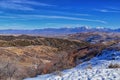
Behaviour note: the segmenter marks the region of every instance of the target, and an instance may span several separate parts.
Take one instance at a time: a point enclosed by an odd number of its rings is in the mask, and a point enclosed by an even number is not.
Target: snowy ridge
[[[80,68],[84,69],[88,66],[91,65],[92,67],[93,68],[99,69],[98,68],[104,69],[109,67],[108,66],[112,63],[112,64],[116,64],[116,63],[120,65],[120,51],[110,50],[111,51],[107,50],[103,50],[102,53],[102,55],[94,57],[94,58],[87,62],[85,62],[77,66],[76,68]]]
[[[118,68],[115,69],[111,68],[111,69],[107,67],[112,63],[112,64],[116,64],[116,63],[120,65],[120,51],[110,50],[103,50],[101,55],[95,57],[89,61],[87,62],[83,62],[85,63],[80,64],[74,68],[65,70],[60,73],[63,75],[57,75],[56,73],[56,75],[53,73],[44,75],[40,75],[34,78],[28,78],[23,80],[120,80],[120,69]]]

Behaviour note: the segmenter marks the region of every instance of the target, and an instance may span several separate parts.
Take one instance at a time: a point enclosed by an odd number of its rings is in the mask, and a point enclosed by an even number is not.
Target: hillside
[[[0,79],[2,80],[13,79],[22,80],[23,78],[35,76],[39,74],[43,74],[52,72],[58,70],[62,70],[68,68],[72,68],[74,65],[73,59],[71,62],[66,60],[70,59],[68,55],[70,55],[69,52],[71,52],[78,48],[88,46],[89,44],[85,42],[78,41],[74,41],[63,39],[52,38],[48,38],[36,36],[29,36],[25,35],[15,36],[6,36],[1,35],[0,38],[0,62]],[[62,63],[59,61],[63,60]],[[72,55],[71,57],[73,58]]]
[[[56,72],[49,74],[44,75],[40,75],[34,78],[28,78],[23,80],[40,80],[38,79],[45,80],[67,80],[65,79],[70,80],[118,80],[120,79],[119,74],[120,76],[120,48],[119,50],[109,49],[111,48],[107,49],[106,49],[101,52],[100,55],[95,56],[95,57],[90,60],[78,65],[75,67],[74,68],[65,70],[61,72]],[[112,47],[118,46],[120,44],[115,45],[111,46]]]
[[[37,36],[19,35],[1,35],[0,38],[0,72],[0,79],[3,80],[9,80],[13,79],[21,80],[28,77],[35,77],[36,75],[40,75],[50,73],[57,71],[61,71],[65,69],[69,69],[74,67],[79,64],[83,64],[85,62],[90,60],[96,56],[99,55],[101,55],[101,52],[105,49],[109,48],[110,49],[114,49],[114,48],[119,50],[119,47],[112,45],[118,44],[119,41],[113,41],[109,42],[109,40],[106,44],[102,43],[102,44],[100,43],[92,44],[88,42],[81,40],[73,39],[67,38],[69,39],[54,38],[50,38]]]
[[[65,39],[50,38],[43,37],[37,36],[32,36],[22,35],[18,36],[20,35],[16,36],[5,36],[1,35],[0,38],[0,47],[4,47],[19,46],[23,46],[38,45],[42,45],[58,48],[64,50],[75,48],[75,50],[78,46],[83,45],[87,45],[87,43],[79,41],[72,41]]]

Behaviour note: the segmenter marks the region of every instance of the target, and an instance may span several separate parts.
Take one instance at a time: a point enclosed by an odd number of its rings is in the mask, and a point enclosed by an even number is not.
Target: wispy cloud
[[[29,5],[36,5],[36,6],[55,6],[56,5],[46,4],[46,3],[36,2],[36,1],[32,1],[32,0],[14,0],[12,2],[17,4],[29,4]],[[11,1],[10,2],[11,2]]]
[[[105,23],[103,24],[107,23],[107,22],[100,20],[95,20],[83,18],[70,17],[64,16],[50,16],[42,15],[38,15],[40,16],[36,16],[42,18],[47,18],[60,19],[73,20],[85,21],[94,22]]]
[[[63,11],[65,12],[61,11],[49,11],[47,12],[54,13],[66,15],[70,15],[79,16],[91,16],[93,15],[81,13],[69,12]]]
[[[43,7],[47,6],[47,7],[51,6],[55,6],[56,5],[45,4],[47,3],[42,3],[30,0],[4,0],[0,1],[0,8],[8,9],[21,10],[34,10],[36,9],[32,7],[35,6],[45,6]]]
[[[81,21],[94,22],[103,23],[101,24],[105,24],[108,22],[101,20],[96,20],[84,18],[71,17],[67,16],[63,16],[49,15],[19,15],[13,16],[7,15],[9,16],[0,16],[0,18],[6,18],[20,20],[31,20],[38,19],[36,20],[41,19],[61,19],[68,20]]]
[[[113,10],[120,11],[120,8],[116,7],[112,7],[110,6],[106,8]]]
[[[120,10],[116,9],[111,9],[113,8],[109,9],[94,9],[94,11],[96,11],[106,13],[120,13]]]

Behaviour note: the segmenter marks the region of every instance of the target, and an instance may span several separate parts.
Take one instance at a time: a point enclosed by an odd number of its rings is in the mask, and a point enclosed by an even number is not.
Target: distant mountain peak
[[[100,27],[96,27],[96,29],[104,29],[106,28],[102,27],[98,26]]]

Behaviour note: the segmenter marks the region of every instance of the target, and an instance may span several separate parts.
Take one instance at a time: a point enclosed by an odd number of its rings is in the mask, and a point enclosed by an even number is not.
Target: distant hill
[[[10,29],[4,30],[0,30],[0,34],[28,34],[32,35],[30,34],[35,35],[50,36],[53,36],[64,35],[76,33],[83,32],[91,32],[95,31],[100,32],[120,32],[120,29],[116,29],[102,28],[91,28],[84,26],[80,27],[70,28],[49,28],[41,29],[27,30],[16,30]]]
[[[106,32],[81,32],[83,33],[70,34],[66,36],[63,36],[63,38],[73,40],[81,40],[92,43],[103,43],[111,41],[120,41],[120,33]]]

